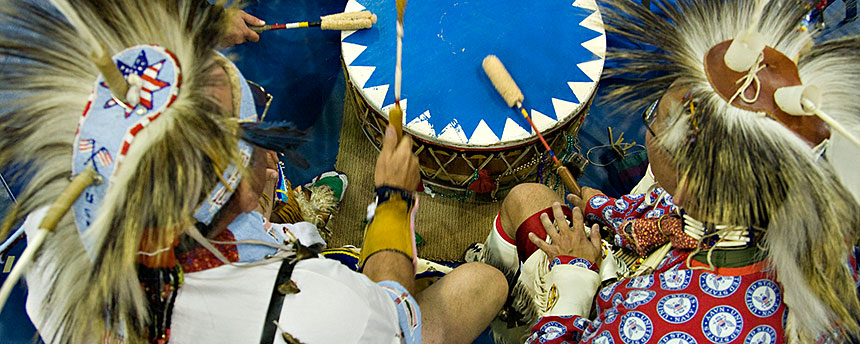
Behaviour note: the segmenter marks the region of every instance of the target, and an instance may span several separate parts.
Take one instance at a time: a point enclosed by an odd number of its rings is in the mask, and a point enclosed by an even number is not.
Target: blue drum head
[[[558,1],[409,1],[404,18],[402,101],[404,109],[404,130],[424,140],[445,146],[463,148],[498,148],[519,145],[536,139],[527,121],[516,111],[508,107],[484,73],[480,62],[488,55],[499,56],[525,96],[525,105],[539,130],[546,132],[561,127],[583,110],[594,92],[603,68],[606,42],[600,13],[594,0]],[[345,11],[369,10],[378,16],[378,22],[371,29],[342,32],[342,52],[351,83],[356,87],[372,109],[386,117],[394,102],[394,80],[396,41],[396,0],[349,0]]]

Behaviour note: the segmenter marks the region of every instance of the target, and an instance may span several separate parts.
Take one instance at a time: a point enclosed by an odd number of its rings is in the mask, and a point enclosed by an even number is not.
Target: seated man
[[[0,86],[3,91],[24,91],[17,106],[6,111],[0,122],[0,165],[20,164],[32,178],[25,180],[17,219],[28,215],[28,238],[37,238],[54,214],[46,210],[70,184],[69,176],[97,175],[96,182],[64,199],[74,206],[45,241],[28,276],[28,312],[45,342],[78,343],[108,342],[239,343],[259,342],[318,343],[432,343],[469,342],[481,333],[503,304],[507,288],[500,272],[484,264],[465,264],[420,293],[415,293],[407,200],[418,184],[417,162],[408,137],[400,141],[390,132],[376,165],[375,179],[379,197],[376,218],[369,224],[362,252],[363,275],[316,254],[323,242],[313,224],[275,225],[267,232],[262,215],[254,211],[267,182],[268,150],[289,150],[301,142],[293,129],[278,123],[259,123],[248,84],[233,64],[214,50],[229,23],[223,11],[198,0],[79,1],[73,6],[58,0],[60,13],[25,1],[0,5],[0,22],[21,29],[0,42],[0,52],[22,59],[7,64],[17,82]],[[92,54],[107,56],[108,63],[90,61]]]
[[[583,210],[563,207],[559,195],[540,185],[520,185],[507,196],[487,244],[486,261],[521,276],[513,293],[524,296],[512,305],[528,304],[539,319],[533,323],[528,343],[771,343],[848,342],[860,339],[860,308],[855,281],[857,268],[852,252],[859,239],[860,207],[834,169],[822,156],[822,148],[829,149],[830,128],[815,116],[805,116],[799,111],[825,111],[837,121],[856,120],[860,43],[856,36],[810,48],[808,34],[796,29],[804,11],[789,3],[772,2],[763,8],[760,18],[751,18],[756,1],[719,2],[658,2],[667,19],[642,10],[632,2],[612,1],[602,14],[614,31],[640,44],[666,49],[656,53],[624,50],[614,74],[640,80],[615,91],[612,98],[637,106],[652,104],[643,115],[647,130],[646,145],[656,181],[670,194],[652,208],[638,208],[643,197],[653,201],[653,194],[613,199],[600,195],[569,199],[609,227],[610,241],[651,256],[612,283],[607,271],[615,260],[603,255],[597,226],[585,233]],[[807,103],[806,108],[790,106],[783,88],[801,85],[800,79],[825,91],[817,104],[813,96],[796,94],[794,104]],[[738,32],[755,33],[767,46],[744,52]],[[755,57],[740,72],[727,66],[744,57]],[[669,73],[651,80],[655,70]]]

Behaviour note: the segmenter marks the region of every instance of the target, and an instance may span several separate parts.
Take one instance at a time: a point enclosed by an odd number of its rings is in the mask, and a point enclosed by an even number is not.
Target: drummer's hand
[[[415,191],[420,181],[418,162],[417,157],[411,152],[412,144],[412,138],[408,135],[404,135],[398,142],[395,130],[390,124],[386,130],[381,151],[377,160],[374,177],[376,187],[386,186],[393,187],[409,191]]]
[[[588,201],[595,196],[605,194],[600,190],[588,187],[581,187],[582,197],[577,196],[573,194],[568,194],[567,199],[573,206],[581,209],[585,209]]]
[[[279,159],[277,153],[273,151],[268,150],[266,156],[267,157],[266,162],[266,171],[267,179],[272,180],[277,180],[279,173]]]
[[[249,41],[254,42],[258,42],[260,38],[258,34],[249,28],[248,25],[257,26],[265,25],[264,21],[241,10],[228,10],[227,14],[230,16],[230,27],[224,37],[222,43],[223,47],[228,47]]]
[[[540,216],[541,222],[552,243],[546,242],[533,233],[529,233],[529,239],[538,247],[547,254],[548,259],[551,260],[557,256],[572,256],[585,259],[599,266],[602,256],[600,232],[597,225],[592,226],[590,237],[585,235],[582,212],[579,208],[574,208],[572,212],[571,226],[569,226],[558,202],[555,202],[552,206],[556,227],[545,213]]]

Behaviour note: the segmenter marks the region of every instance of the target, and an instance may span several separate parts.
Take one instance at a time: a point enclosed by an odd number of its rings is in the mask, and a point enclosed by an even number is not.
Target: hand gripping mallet
[[[251,30],[257,33],[261,33],[266,31],[275,30],[292,29],[310,27],[319,27],[323,30],[355,30],[371,28],[377,21],[376,15],[368,11],[362,11],[358,12],[351,12],[337,13],[321,17],[319,21],[310,21],[281,24],[276,24],[257,26],[248,26]]]

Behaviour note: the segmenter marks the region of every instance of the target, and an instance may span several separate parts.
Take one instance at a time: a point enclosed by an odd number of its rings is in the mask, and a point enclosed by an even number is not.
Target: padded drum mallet
[[[321,17],[319,21],[309,21],[281,24],[277,24],[258,26],[249,26],[250,30],[260,33],[265,31],[311,27],[319,27],[323,30],[355,30],[371,28],[377,21],[376,15],[368,11],[361,11],[359,12],[346,12],[333,14]]]
[[[581,196],[581,190],[578,184],[568,169],[562,165],[531,119],[523,106],[524,96],[523,94],[502,63],[495,55],[489,55],[483,60],[482,65],[485,72],[498,92],[506,102],[509,107],[516,106],[531,126],[539,139],[552,158],[556,166],[556,171],[561,177],[563,182],[568,189],[577,196]]]

